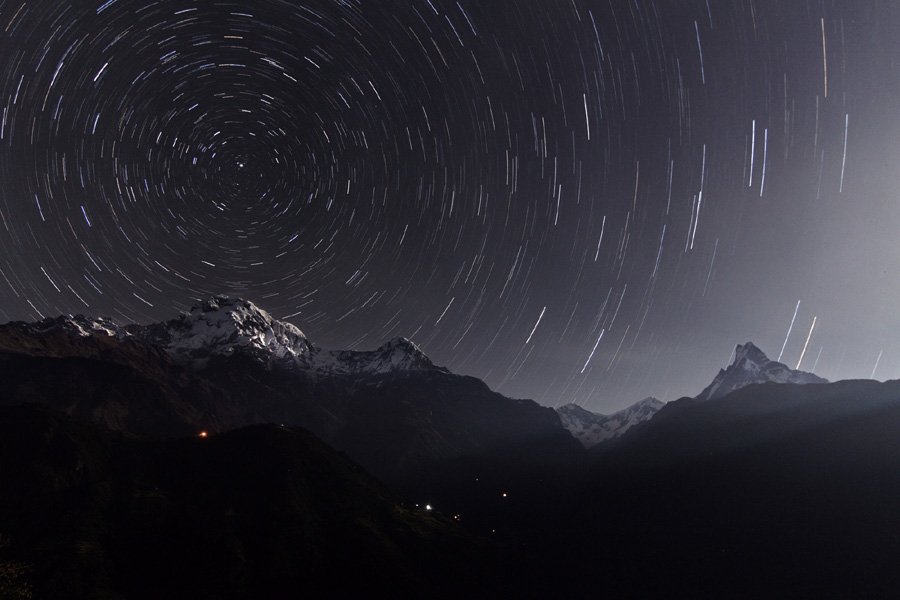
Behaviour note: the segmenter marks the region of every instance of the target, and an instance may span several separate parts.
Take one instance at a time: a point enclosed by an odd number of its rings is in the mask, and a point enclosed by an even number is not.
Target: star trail
[[[900,376],[900,111],[900,4],[892,1],[600,0],[505,1],[221,0],[0,0],[0,319],[21,320],[80,313],[128,322],[164,321],[212,293],[242,296],[301,328],[314,343],[329,348],[371,349],[396,334],[411,338],[438,364],[479,377],[506,395],[531,398],[550,406],[575,401],[593,410],[611,411],[650,395],[668,400],[697,393],[726,362],[734,344],[750,341],[791,363],[816,354],[815,372],[827,378]]]

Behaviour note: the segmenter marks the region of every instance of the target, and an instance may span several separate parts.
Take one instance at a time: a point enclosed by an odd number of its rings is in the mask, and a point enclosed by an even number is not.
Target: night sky
[[[242,296],[301,328],[319,347],[370,349],[399,334],[411,338],[438,364],[482,378],[496,390],[553,406],[573,402],[607,413],[651,395],[666,400],[698,393],[727,362],[735,344],[752,340],[772,358],[831,379],[900,377],[900,2],[871,0],[369,0],[0,0],[0,320],[31,320],[65,313],[110,316],[121,323],[166,320],[212,293]]]

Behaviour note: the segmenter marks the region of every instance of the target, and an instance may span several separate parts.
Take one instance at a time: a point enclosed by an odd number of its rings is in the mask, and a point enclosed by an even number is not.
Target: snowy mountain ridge
[[[169,321],[147,325],[129,324],[120,327],[108,318],[90,318],[82,315],[57,317],[23,325],[34,333],[61,331],[73,337],[85,337],[96,334],[103,334],[120,339],[137,339],[162,349],[176,362],[198,370],[206,367],[211,358],[232,356],[239,353],[247,354],[265,363],[292,370],[307,371],[315,374],[348,376],[373,375],[426,370],[445,370],[435,366],[417,346],[406,338],[398,337],[371,351],[327,350],[314,346],[300,329],[292,324],[276,319],[250,301],[222,296],[214,296],[192,307],[190,311]]]
[[[808,372],[791,369],[782,363],[770,360],[760,349],[750,342],[735,347],[733,363],[725,369],[721,369],[714,379],[695,399],[700,400],[708,400],[723,397],[736,390],[748,385],[769,382],[798,384],[821,383],[828,383],[828,380]]]
[[[61,331],[73,337],[86,337],[99,332],[116,338],[119,334],[119,327],[109,318],[90,318],[79,314],[74,316],[63,316],[48,318],[29,324],[24,324],[27,329],[34,333],[44,333],[54,331]]]
[[[197,368],[205,367],[212,356],[228,356],[242,350],[263,359],[272,359],[309,365],[313,348],[306,336],[294,325],[274,319],[270,314],[248,301],[218,296],[211,298],[192,307],[190,311],[173,320],[144,326],[138,325],[127,325],[120,330],[120,336],[132,336],[163,349],[177,362]]]
[[[653,397],[648,397],[618,412],[608,415],[594,413],[582,408],[575,404],[568,404],[556,409],[564,427],[587,448],[618,437],[636,425],[652,418],[665,403]]]

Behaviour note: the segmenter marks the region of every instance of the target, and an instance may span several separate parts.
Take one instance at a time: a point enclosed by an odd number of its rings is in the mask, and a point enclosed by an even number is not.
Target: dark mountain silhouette
[[[150,326],[118,326],[106,320],[71,317],[0,327],[0,405],[30,404],[0,410],[0,534],[8,535],[7,555],[34,566],[33,581],[47,597],[295,597],[299,594],[476,597],[705,597],[752,598],[893,597],[900,582],[895,560],[900,554],[900,382],[849,381],[829,384],[770,360],[750,344],[738,347],[735,361],[699,396],[651,406],[620,435],[586,451],[562,426],[556,411],[494,393],[482,382],[437,367],[410,341],[399,337],[372,351],[326,351],[315,346],[295,327],[280,323],[250,303],[215,297],[174,321]],[[292,425],[299,424],[363,465],[357,466]],[[34,404],[38,402],[117,431],[72,420]],[[361,468],[365,467],[408,503],[401,505]],[[134,433],[175,437],[168,439],[135,438]],[[200,440],[199,431],[224,432]],[[411,508],[431,503],[437,511]]]
[[[373,351],[326,351],[312,345],[296,327],[276,320],[248,301],[217,297],[200,304],[176,320],[151,325],[119,327],[109,321],[78,316],[49,319],[33,324],[13,323],[0,327],[0,403],[41,402],[80,418],[132,433],[178,436],[204,431],[219,432],[256,423],[273,423],[302,426],[349,455],[379,477],[411,493],[422,494],[432,490],[416,485],[421,471],[442,471],[460,458],[476,456],[511,457],[518,461],[576,460],[582,450],[563,428],[555,411],[527,400],[513,400],[493,392],[480,380],[456,375],[434,364],[412,343],[400,337]],[[509,461],[495,461],[500,469],[509,468]]]
[[[667,404],[649,421],[634,428],[617,441],[600,446],[571,514],[569,543],[583,553],[590,546],[594,563],[608,565],[620,588],[640,597],[665,597],[673,592],[692,597],[833,597],[890,598],[900,581],[895,558],[900,555],[900,512],[896,511],[900,488],[900,382],[848,381],[829,384],[794,385],[769,383],[747,386],[720,399],[701,401],[686,398]],[[645,577],[650,564],[656,575]],[[604,543],[596,542],[601,531]]]
[[[203,438],[157,439],[131,436],[83,423],[42,406],[23,405],[0,409],[0,527],[12,542],[17,558],[33,567],[28,575],[37,598],[245,598],[454,597],[519,588],[507,565],[518,555],[470,535],[449,518],[420,507],[398,505],[387,489],[356,465],[303,430],[263,424]]]

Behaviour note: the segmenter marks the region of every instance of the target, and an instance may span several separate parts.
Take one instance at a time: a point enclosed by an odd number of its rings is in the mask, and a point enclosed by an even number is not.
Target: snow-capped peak
[[[736,390],[751,384],[770,382],[799,384],[818,383],[827,383],[828,381],[811,373],[791,369],[782,363],[771,360],[757,347],[751,342],[735,346],[734,359],[731,365],[725,369],[720,370],[714,379],[696,398],[700,400],[707,400],[722,397]]]
[[[277,320],[264,310],[247,300],[216,296],[193,307],[188,314],[182,315],[181,321],[190,323],[193,330],[203,329],[219,334],[234,330],[248,342],[273,349],[277,346],[285,347],[296,350],[300,346],[309,345],[306,336],[295,326],[289,323]]]
[[[761,368],[772,362],[760,349],[751,342],[737,345],[734,352],[735,356],[733,364],[742,365],[745,370],[749,370]]]
[[[432,363],[416,344],[404,337],[397,336],[376,350],[382,363],[389,364],[395,368],[417,368],[424,365],[430,366]]]
[[[294,325],[277,320],[251,302],[243,299],[215,296],[192,307],[190,311],[171,321],[145,326],[129,325],[125,330],[147,342],[161,347],[179,362],[189,363],[196,367],[202,367],[212,355],[230,355],[239,350],[269,358],[308,361],[312,347],[305,335]]]
[[[274,361],[283,367],[321,375],[343,375],[347,376],[378,375],[436,368],[415,344],[403,337],[395,338],[373,351],[329,351],[313,346],[300,329],[289,323],[277,320],[264,310],[244,299],[216,296],[194,306],[190,311],[171,321],[148,326],[128,326],[128,331],[147,342],[161,347],[177,361],[190,365],[194,368],[203,368],[212,356],[230,356],[237,352],[254,356],[268,363]]]
[[[312,375],[368,376],[417,371],[447,371],[434,365],[414,343],[403,337],[397,337],[372,351],[332,351],[314,347],[302,331],[292,324],[277,319],[248,300],[223,296],[215,296],[196,304],[187,312],[172,320],[148,325],[131,324],[119,327],[111,319],[63,316],[28,324],[16,323],[34,333],[61,331],[75,338],[86,337],[94,333],[103,333],[119,339],[132,338],[159,347],[177,362],[195,369],[204,369],[213,357],[226,357],[238,354],[253,357],[274,368],[283,368]]]
[[[653,417],[656,413],[665,403],[653,397],[649,397],[611,415],[598,414],[588,411],[574,404],[568,404],[557,409],[559,416],[564,427],[587,448],[594,446],[602,442],[619,437],[634,426]]]
[[[632,415],[641,417],[645,416],[648,418],[654,414],[665,405],[665,402],[661,401],[654,397],[648,397],[614,414],[614,415],[623,414]]]
[[[96,333],[101,333],[111,336],[118,335],[118,326],[109,318],[92,318],[79,314],[73,316],[67,315],[44,319],[27,325],[30,330],[36,333],[46,333],[54,331],[61,331],[73,337],[86,337]]]
[[[445,370],[434,366],[430,359],[411,341],[403,337],[396,337],[378,348],[370,351],[342,351],[320,352],[314,358],[317,370],[332,374],[351,375],[357,375],[364,374],[375,375],[423,370]]]

